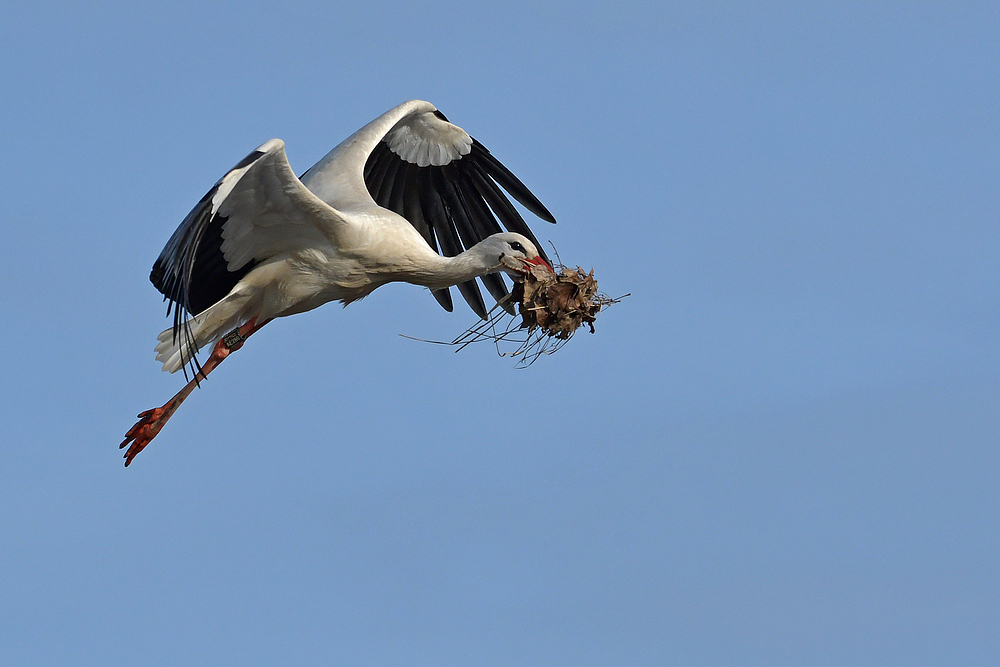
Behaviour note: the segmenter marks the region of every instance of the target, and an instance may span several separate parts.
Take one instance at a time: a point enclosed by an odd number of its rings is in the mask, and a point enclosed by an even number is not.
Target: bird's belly
[[[365,296],[381,284],[373,282],[370,276],[355,261],[339,258],[332,259],[318,252],[303,252],[258,266],[244,281],[257,283],[262,288],[257,316],[261,318],[281,317],[306,312],[331,301],[340,300],[346,304]]]

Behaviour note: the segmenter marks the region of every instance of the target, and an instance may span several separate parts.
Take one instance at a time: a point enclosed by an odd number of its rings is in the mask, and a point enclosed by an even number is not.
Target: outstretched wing
[[[184,325],[189,316],[198,314],[224,298],[242,278],[258,264],[279,254],[304,248],[329,246],[328,236],[342,222],[336,212],[302,185],[289,166],[282,141],[273,138],[252,152],[217,182],[185,218],[170,238],[151,269],[150,280],[168,302],[168,315],[173,311],[173,331],[175,338],[186,333],[189,344],[194,345]]]
[[[541,246],[504,191],[541,219],[555,223],[553,216],[529,190],[481,144],[427,102],[410,101],[393,109],[360,130],[301,177],[307,186],[335,208],[361,206],[363,201],[373,202],[404,217],[418,230],[430,247],[446,256],[457,255],[492,234],[506,230],[522,234],[530,239],[544,256]],[[475,280],[458,285],[459,290],[476,313],[485,319],[487,310],[477,284]],[[499,301],[509,293],[500,274],[491,274],[481,279],[493,297]],[[435,297],[447,311],[453,308],[449,289],[434,290]]]

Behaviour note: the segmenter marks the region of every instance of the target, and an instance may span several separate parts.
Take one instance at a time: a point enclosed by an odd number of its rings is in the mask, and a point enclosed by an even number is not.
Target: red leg
[[[193,379],[163,406],[142,412],[138,416],[139,421],[126,433],[120,449],[128,447],[124,457],[126,467],[130,464],[136,455],[150,443],[181,404],[191,393],[201,380],[205,379],[230,353],[239,349],[250,336],[271,320],[256,324],[256,317],[220,339],[214,348],[210,356]]]

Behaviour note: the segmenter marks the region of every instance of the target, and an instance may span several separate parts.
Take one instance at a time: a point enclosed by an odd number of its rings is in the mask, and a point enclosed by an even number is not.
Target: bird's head
[[[534,244],[523,235],[515,233],[499,233],[491,236],[487,239],[489,243],[489,250],[495,253],[496,264],[508,273],[514,276],[521,276],[529,273],[535,267],[542,266],[546,267],[551,271],[552,267],[540,254]]]

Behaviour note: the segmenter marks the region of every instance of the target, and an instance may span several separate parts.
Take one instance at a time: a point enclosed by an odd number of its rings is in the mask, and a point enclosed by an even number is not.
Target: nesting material
[[[451,343],[462,349],[469,344],[486,340],[496,342],[498,354],[516,358],[520,367],[528,366],[544,354],[552,354],[570,339],[578,329],[585,325],[594,333],[594,322],[600,311],[625,297],[612,298],[600,293],[592,271],[586,272],[580,267],[572,269],[557,263],[554,273],[546,266],[537,266],[521,280],[516,282],[506,302],[497,305],[486,320],[469,329]],[[501,308],[515,302],[520,320]],[[514,344],[513,350],[506,344]]]
[[[589,325],[592,334],[594,331],[593,322],[603,306],[608,304],[598,296],[597,283],[593,276],[593,270],[586,274],[581,268],[571,269],[562,266],[558,272],[549,271],[546,266],[536,266],[523,280],[515,283],[511,297],[518,305],[518,311],[522,318],[520,328],[532,330],[538,326],[546,335],[567,341],[576,330],[585,324]]]

